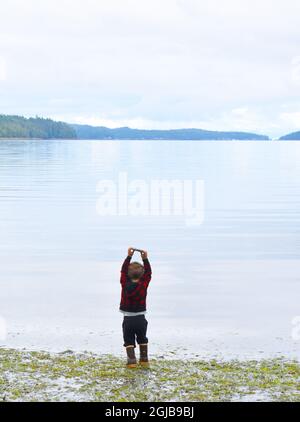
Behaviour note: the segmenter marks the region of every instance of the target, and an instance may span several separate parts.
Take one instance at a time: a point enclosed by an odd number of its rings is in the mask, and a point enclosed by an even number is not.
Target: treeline
[[[23,138],[54,139],[76,139],[77,137],[76,132],[72,126],[62,122],[56,122],[50,119],[38,118],[40,117],[32,118],[26,118],[18,116],[12,116],[0,115],[0,138]]]
[[[62,122],[57,122],[47,118],[27,118],[19,116],[0,115],[0,138],[49,139],[84,139],[107,140],[207,140],[249,140],[260,141],[269,140],[270,137],[254,133],[230,131],[212,131],[197,129],[150,130],[133,129],[126,127],[112,129],[105,127],[98,127],[87,125],[69,124]],[[300,140],[300,132],[295,132],[280,138],[280,140]]]
[[[98,139],[107,140],[111,139],[122,140],[199,140],[269,140],[268,136],[258,135],[253,133],[241,132],[224,132],[210,131],[198,129],[159,130],[143,130],[133,129],[126,127],[114,129],[110,129],[105,127],[95,127],[87,125],[72,125],[76,132],[78,139]]]

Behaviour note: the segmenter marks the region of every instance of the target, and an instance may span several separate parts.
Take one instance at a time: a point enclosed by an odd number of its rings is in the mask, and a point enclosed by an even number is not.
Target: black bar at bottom
[[[287,420],[295,414],[299,415],[300,403],[179,403],[174,403],[4,403],[0,404],[0,418],[3,418],[4,415],[10,417],[22,415],[22,419],[28,415],[40,418],[44,416],[50,417],[59,415],[66,412],[69,417],[78,417],[82,411],[85,421],[90,414],[97,422],[100,418],[104,418],[108,421],[113,419],[120,420],[138,421],[147,420],[167,420],[206,421],[206,417],[216,417],[222,420],[227,417],[236,417],[240,420],[249,419],[253,420],[254,417],[262,417],[265,413],[269,420],[273,413],[277,417],[282,416]]]

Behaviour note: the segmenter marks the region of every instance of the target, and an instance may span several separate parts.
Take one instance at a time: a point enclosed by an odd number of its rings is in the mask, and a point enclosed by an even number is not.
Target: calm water
[[[300,164],[300,142],[235,142],[45,141],[0,141],[0,217],[1,315],[7,322],[8,336],[0,343],[5,346],[57,350],[72,349],[122,353],[121,316],[118,311],[119,297],[119,268],[129,245],[148,249],[154,273],[148,301],[149,337],[153,352],[160,354],[172,351],[188,355],[235,357],[263,357],[281,354],[300,357],[300,341],[293,337],[293,319],[300,314]],[[96,188],[99,181],[106,179],[117,181],[120,172],[126,172],[129,180],[140,179],[150,183],[152,179],[204,180],[205,186],[205,216],[203,225],[188,227],[183,217],[124,216],[104,217],[97,213],[96,205],[99,195]]]

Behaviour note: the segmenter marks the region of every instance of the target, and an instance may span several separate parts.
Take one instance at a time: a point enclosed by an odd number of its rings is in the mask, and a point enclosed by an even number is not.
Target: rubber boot
[[[127,357],[127,367],[130,368],[135,368],[137,366],[137,362],[135,354],[135,350],[134,346],[128,346],[130,347],[126,347]]]
[[[140,347],[140,362],[139,360],[140,365],[147,367],[149,366],[148,351],[148,344],[142,344],[138,347]]]

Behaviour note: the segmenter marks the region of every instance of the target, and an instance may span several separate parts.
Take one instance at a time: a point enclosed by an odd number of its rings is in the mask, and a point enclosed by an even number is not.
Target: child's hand
[[[141,255],[142,259],[147,259],[148,257],[148,252],[143,250],[142,252],[141,250]]]
[[[132,257],[134,253],[134,249],[131,247],[129,247],[128,250],[128,256]]]

